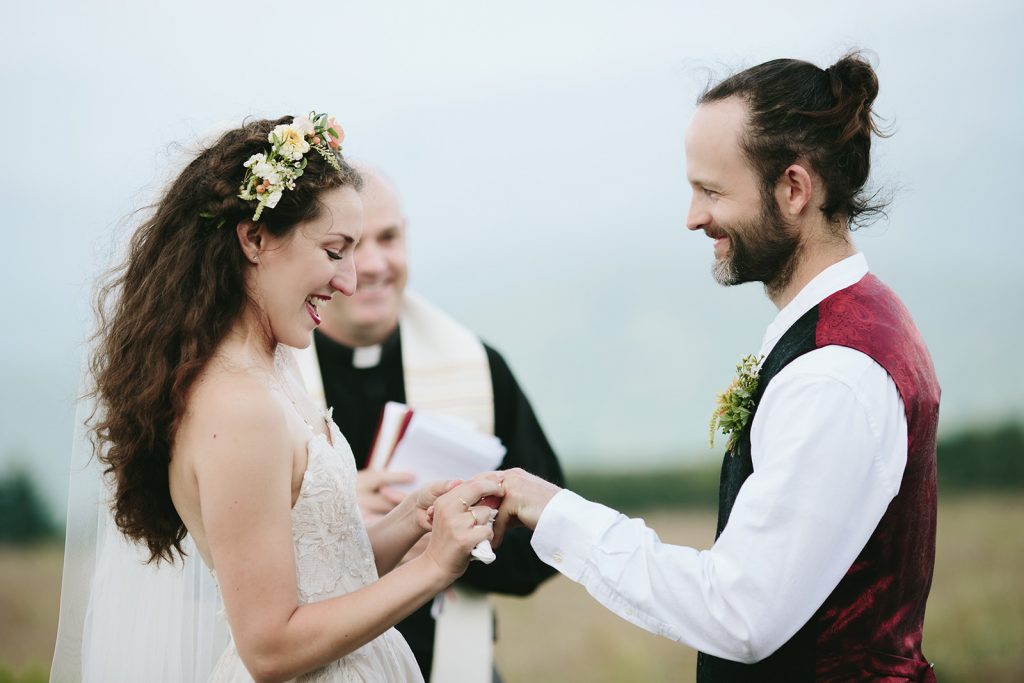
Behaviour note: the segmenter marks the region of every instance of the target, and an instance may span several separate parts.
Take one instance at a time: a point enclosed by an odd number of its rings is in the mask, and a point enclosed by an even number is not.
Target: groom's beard
[[[797,260],[800,244],[799,236],[787,223],[773,199],[763,199],[760,214],[753,219],[730,226],[718,226],[729,237],[729,251],[722,257],[714,262],[712,275],[719,284],[727,286],[751,282],[762,282],[769,294],[784,290],[791,280]]]

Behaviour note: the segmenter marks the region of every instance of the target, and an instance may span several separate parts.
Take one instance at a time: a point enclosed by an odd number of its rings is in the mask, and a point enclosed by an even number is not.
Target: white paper
[[[387,470],[411,472],[416,476],[416,480],[408,484],[396,486],[400,490],[411,491],[430,481],[459,479],[468,480],[480,473],[497,470],[507,451],[498,439],[452,420],[427,413],[414,411],[407,427],[394,449],[393,453],[387,464]]]

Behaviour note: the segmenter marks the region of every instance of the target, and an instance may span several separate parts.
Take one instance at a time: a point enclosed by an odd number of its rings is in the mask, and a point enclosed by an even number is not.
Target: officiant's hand
[[[405,497],[404,493],[393,488],[392,485],[408,483],[413,481],[415,477],[412,473],[381,470],[359,470],[356,476],[357,502],[365,524],[369,526],[379,520],[400,503]]]
[[[548,503],[562,488],[516,467],[499,473],[504,493],[495,523],[495,539],[492,544],[496,549],[500,544],[507,529],[524,526],[534,530],[544,509]]]

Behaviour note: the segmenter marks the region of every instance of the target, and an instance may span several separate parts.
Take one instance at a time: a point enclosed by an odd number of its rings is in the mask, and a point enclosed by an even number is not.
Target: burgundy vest
[[[870,356],[891,376],[903,400],[908,424],[908,456],[901,487],[862,551],[827,600],[793,638],[760,663],[745,665],[700,653],[697,681],[934,681],[932,669],[920,650],[924,615],[934,565],[936,520],[936,434],[940,391],[929,353],[909,314],[895,294],[870,273],[855,284],[826,298],[800,318],[783,336],[763,363],[755,401],[759,401],[770,381],[786,365],[807,352],[829,345],[847,346]],[[724,460],[720,490],[718,534],[724,529],[739,489],[752,471],[749,430],[752,419]]]

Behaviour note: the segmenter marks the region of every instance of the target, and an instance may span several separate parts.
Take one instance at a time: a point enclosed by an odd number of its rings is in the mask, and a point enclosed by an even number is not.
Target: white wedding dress
[[[330,441],[324,433],[313,436],[308,443],[308,463],[297,500],[291,514],[299,600],[303,605],[352,592],[378,579],[371,545],[356,503],[356,469],[351,449],[333,421],[329,419]],[[392,628],[376,639],[337,661],[294,679],[304,683],[347,683],[351,682],[400,683],[423,680],[411,650],[397,630]],[[252,678],[244,666],[232,641],[218,661],[210,678],[211,683],[252,683]]]

